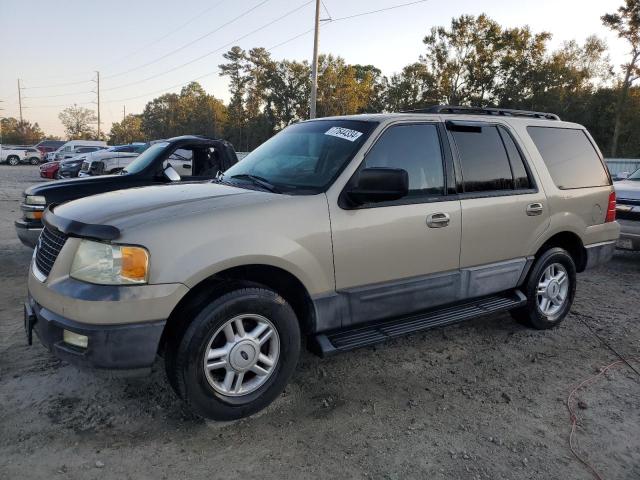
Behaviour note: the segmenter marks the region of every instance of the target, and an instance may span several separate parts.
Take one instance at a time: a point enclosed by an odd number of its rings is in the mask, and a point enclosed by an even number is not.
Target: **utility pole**
[[[20,122],[22,123],[23,119],[22,110],[21,91],[20,79],[19,78],[17,79],[18,89],[19,109]]]
[[[97,139],[100,140],[100,132],[101,134],[100,127],[101,124],[100,119],[100,75],[99,71],[96,71],[97,97]]]
[[[123,105],[123,123],[126,117],[126,105]]]
[[[318,45],[319,39],[320,7],[321,0],[316,0],[315,18],[314,35],[313,60],[312,63],[312,81],[310,101],[310,119],[316,118],[317,83],[318,75]]]

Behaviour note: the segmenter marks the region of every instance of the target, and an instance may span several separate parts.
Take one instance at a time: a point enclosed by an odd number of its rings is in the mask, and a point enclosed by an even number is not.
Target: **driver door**
[[[334,254],[336,290],[347,297],[351,313],[350,320],[352,324],[411,313],[455,300],[458,293],[461,232],[461,204],[455,195],[448,197],[446,172],[451,166],[451,154],[443,145],[444,131],[438,123],[393,124],[384,131],[365,157],[358,171],[366,167],[382,167],[406,169],[409,177],[409,195],[397,201],[367,204],[346,210],[336,202],[330,202],[330,209]]]

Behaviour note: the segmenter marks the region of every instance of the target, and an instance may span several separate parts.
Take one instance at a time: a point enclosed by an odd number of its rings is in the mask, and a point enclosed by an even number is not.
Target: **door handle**
[[[427,216],[426,223],[429,228],[440,228],[448,226],[450,222],[450,215],[446,213],[435,213]]]
[[[526,212],[528,216],[534,216],[539,215],[543,213],[543,203],[539,203],[535,202],[537,203],[532,203],[527,206],[526,208]]]

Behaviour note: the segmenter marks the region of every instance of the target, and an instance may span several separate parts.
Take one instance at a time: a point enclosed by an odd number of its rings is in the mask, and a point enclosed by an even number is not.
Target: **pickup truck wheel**
[[[195,317],[178,341],[171,342],[166,360],[167,373],[179,396],[199,415],[216,420],[227,421],[248,416],[266,407],[283,391],[297,364],[301,341],[298,321],[290,305],[276,292],[263,288],[243,288],[223,295],[205,306]]]
[[[543,253],[534,264],[524,287],[524,292],[527,297],[527,304],[523,307],[512,311],[512,316],[518,320],[523,321],[532,327],[538,329],[546,329],[558,326],[569,312],[574,298],[576,286],[576,268],[573,259],[563,248],[551,248]]]
[[[18,157],[14,155],[10,156],[7,159],[8,164],[12,166],[17,166],[20,162]]]

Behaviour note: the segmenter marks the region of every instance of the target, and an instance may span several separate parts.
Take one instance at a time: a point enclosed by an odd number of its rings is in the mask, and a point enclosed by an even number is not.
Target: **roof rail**
[[[523,117],[538,118],[552,120],[560,120],[559,116],[552,113],[522,110],[488,107],[453,106],[451,105],[438,105],[419,109],[401,111],[401,113],[426,113],[449,114],[461,114],[484,115]]]

